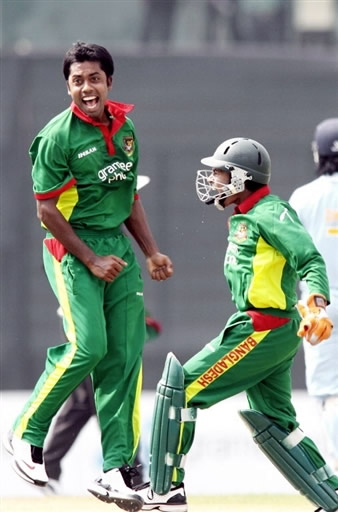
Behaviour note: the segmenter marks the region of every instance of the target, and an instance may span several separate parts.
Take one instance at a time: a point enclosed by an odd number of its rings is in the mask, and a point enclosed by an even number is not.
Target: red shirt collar
[[[109,100],[104,103],[106,108],[112,117],[118,119],[123,124],[126,118],[126,114],[133,110],[134,106],[133,104],[126,104]],[[71,107],[72,112],[83,121],[99,127],[104,125],[104,124],[96,121],[88,115],[83,112],[73,101]]]
[[[267,195],[270,194],[270,189],[268,185],[266,185],[254,192],[244,200],[238,205],[236,206],[234,210],[234,214],[244,214],[251,210],[256,203],[261,199]]]
[[[98,122],[86,114],[72,101],[71,108],[72,112],[79,118],[83,121],[99,128],[102,133],[105,140],[108,153],[112,156],[115,152],[115,148],[113,142],[113,135],[122,127],[126,120],[126,113],[130,112],[135,106],[131,104],[126,104],[107,100],[105,103],[105,107],[108,111],[114,121],[110,126],[105,125],[104,123]]]

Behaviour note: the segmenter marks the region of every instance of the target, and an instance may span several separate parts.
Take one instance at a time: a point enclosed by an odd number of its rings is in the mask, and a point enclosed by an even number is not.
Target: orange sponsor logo
[[[338,210],[328,209],[326,209],[326,215],[325,215],[327,223],[336,222],[338,222]]]

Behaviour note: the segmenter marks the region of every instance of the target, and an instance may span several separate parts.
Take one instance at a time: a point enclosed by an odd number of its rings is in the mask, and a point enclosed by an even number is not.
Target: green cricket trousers
[[[289,433],[299,426],[296,417],[296,413],[291,401],[291,367],[297,351],[302,340],[297,335],[300,318],[296,309],[291,312],[269,310],[264,312],[259,311],[237,312],[230,318],[222,332],[184,365],[185,387],[187,406],[204,409],[245,390],[248,399],[249,407],[264,414]],[[179,453],[187,454],[194,440],[195,422],[187,422],[183,424]],[[313,441],[306,437],[300,442],[318,469],[326,464]],[[184,469],[178,469],[174,474],[174,481],[181,482],[184,477]],[[338,478],[334,476],[327,481],[334,488],[338,488]],[[226,432],[226,417],[223,425]]]
[[[103,256],[112,254],[120,257],[128,264],[111,284],[98,279],[74,256],[65,252],[58,242],[48,234],[44,242],[43,254],[45,269],[51,286],[63,311],[65,332],[68,342],[48,349],[45,369],[25,407],[17,419],[14,428],[15,434],[37,446],[42,446],[53,418],[72,391],[91,373],[97,412],[100,427],[104,466],[104,471],[133,462],[140,438],[140,400],[142,381],[142,355],[145,338],[145,317],[142,280],[140,269],[129,240],[119,228],[102,232],[82,230],[76,232],[96,254]]]

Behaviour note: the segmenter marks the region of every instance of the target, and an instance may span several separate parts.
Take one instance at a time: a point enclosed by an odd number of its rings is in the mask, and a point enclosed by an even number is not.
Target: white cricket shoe
[[[143,500],[132,488],[132,473],[135,468],[131,468],[128,466],[124,466],[120,468],[115,468],[103,474],[100,478],[96,480],[88,487],[88,491],[103,502],[116,504],[120,508],[129,512],[136,512],[142,509],[143,504]]]
[[[161,512],[187,512],[188,508],[187,503],[184,485],[183,483],[177,486],[172,485],[171,489],[167,494],[163,495],[156,494],[150,487],[149,483],[141,487],[137,491],[143,499],[144,503],[141,511],[146,511],[157,510]]]
[[[10,431],[3,440],[3,445],[4,447],[12,457],[12,467],[17,474],[23,479],[28,482],[40,486],[44,486],[48,483],[48,478],[43,460],[43,451],[41,447],[35,446],[24,440],[19,438]]]

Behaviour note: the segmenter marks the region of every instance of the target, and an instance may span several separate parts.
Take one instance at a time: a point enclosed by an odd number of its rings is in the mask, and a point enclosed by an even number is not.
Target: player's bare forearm
[[[173,266],[169,257],[159,252],[158,247],[150,229],[144,208],[140,199],[134,200],[134,203],[130,217],[124,222],[129,231],[135,239],[146,258],[148,271],[152,278],[152,279],[160,281],[165,280],[173,275]]]
[[[159,251],[158,247],[153,236],[149,226],[144,208],[140,199],[134,201],[131,214],[125,222],[126,226],[136,241],[146,258]]]

